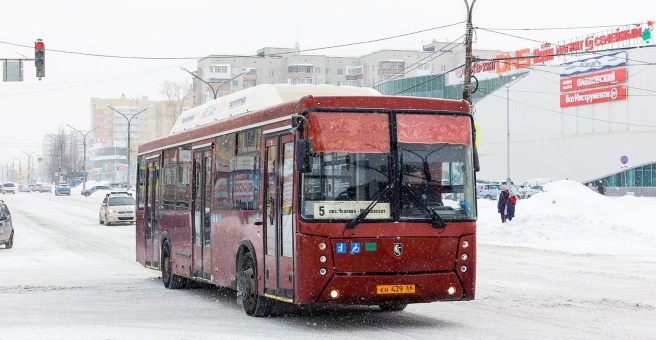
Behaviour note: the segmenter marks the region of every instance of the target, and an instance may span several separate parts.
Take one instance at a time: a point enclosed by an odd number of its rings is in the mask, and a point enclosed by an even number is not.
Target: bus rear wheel
[[[177,275],[172,273],[170,244],[166,241],[165,241],[162,248],[162,280],[165,287],[169,289],[178,289],[183,287],[185,283],[185,279]]]
[[[257,274],[255,265],[255,261],[251,253],[246,253],[242,256],[238,270],[238,275],[239,281],[237,285],[237,296],[247,315],[257,317],[268,316],[272,313],[273,301],[265,297],[258,295],[257,282]]]
[[[383,305],[379,305],[379,308],[384,311],[400,311],[404,310],[407,306],[407,304],[381,304]]]

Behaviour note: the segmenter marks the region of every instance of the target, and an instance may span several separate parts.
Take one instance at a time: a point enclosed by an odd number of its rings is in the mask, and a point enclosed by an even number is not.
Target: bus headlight
[[[319,271],[320,275],[324,276],[325,274],[326,276],[327,270],[325,268],[321,268]]]
[[[464,273],[465,272],[468,270],[467,266],[461,266],[460,270]]]
[[[327,259],[326,256],[322,256],[324,255],[320,256],[319,260],[321,263],[325,263]]]
[[[468,255],[464,253],[461,255],[461,259],[464,261],[468,260]]]
[[[449,287],[447,291],[449,295],[453,295],[455,292],[456,291],[454,287]]]
[[[465,240],[465,241],[462,242],[462,247],[464,248],[468,248],[469,244],[469,242]]]
[[[326,249],[326,243],[322,242],[320,243],[319,244],[319,249],[323,251],[324,250]]]
[[[339,291],[335,290],[332,290],[330,293],[331,298],[335,299],[339,297]]]

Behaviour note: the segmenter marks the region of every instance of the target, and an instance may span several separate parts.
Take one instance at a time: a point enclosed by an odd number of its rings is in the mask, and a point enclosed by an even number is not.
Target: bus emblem
[[[394,246],[394,255],[397,256],[401,256],[402,254],[403,249],[403,245],[400,243],[395,243]]]

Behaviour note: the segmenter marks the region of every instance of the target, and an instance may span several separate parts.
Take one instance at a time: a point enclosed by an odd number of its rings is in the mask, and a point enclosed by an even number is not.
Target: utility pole
[[[472,44],[473,34],[472,15],[473,7],[476,1],[477,0],[473,0],[470,6],[468,0],[464,0],[467,10],[466,38],[465,45],[466,54],[465,67],[465,73],[463,95],[463,99],[467,101],[471,104],[472,102],[471,95],[472,91],[471,87],[472,69]]]
[[[135,114],[133,114],[128,119],[128,116],[122,113],[109,105],[105,105],[109,108],[118,113],[122,116],[127,120],[127,150],[128,148],[127,157],[127,176],[126,183],[128,190],[131,188],[130,184],[130,176],[131,170],[130,172],[131,162],[131,148],[130,143],[131,131],[130,133],[131,127],[131,120],[138,115],[148,109],[148,107],[140,111]]]

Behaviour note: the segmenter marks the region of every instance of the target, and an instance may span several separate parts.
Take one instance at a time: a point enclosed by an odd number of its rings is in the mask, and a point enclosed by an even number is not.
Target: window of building
[[[306,73],[311,74],[313,69],[313,65],[289,65],[287,71],[288,74],[293,73]]]
[[[314,74],[318,74],[317,75],[321,74],[321,68],[319,67],[314,67]]]
[[[232,86],[235,87],[239,87],[239,81],[237,80],[233,80],[232,82]]]
[[[342,74],[343,76],[343,69],[337,69],[337,74],[341,76]]]
[[[270,69],[268,72],[269,76],[274,76],[274,69]]]
[[[239,69],[241,68],[233,67],[232,69],[232,73],[233,75],[237,75],[243,72]]]
[[[419,70],[429,71],[432,70],[432,64],[430,63],[419,63],[418,67],[416,68]]]
[[[327,75],[331,75],[331,70],[330,68],[326,68],[325,70],[325,74]]]
[[[208,68],[208,72],[211,73],[227,73],[228,71],[228,66],[222,65],[210,65]]]

